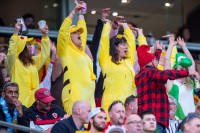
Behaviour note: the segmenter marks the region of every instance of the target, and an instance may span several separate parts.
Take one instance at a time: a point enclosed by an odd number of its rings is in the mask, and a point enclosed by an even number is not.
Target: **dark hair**
[[[143,119],[145,115],[151,115],[151,114],[155,116],[153,112],[148,110],[147,111],[143,111],[140,115],[141,118]]]
[[[129,105],[131,103],[129,102],[135,101],[137,97],[133,95],[131,95],[127,97],[124,104],[125,107]]]
[[[5,92],[7,87],[9,86],[14,87],[18,87],[18,84],[15,82],[6,82],[3,87],[2,92]]]
[[[34,63],[34,59],[33,61],[32,57],[29,52],[27,46],[25,46],[24,50],[19,54],[19,58],[20,60],[23,64],[25,66],[33,65]]]
[[[111,61],[112,59],[112,62],[116,63],[114,64],[119,64],[119,54],[117,50],[118,45],[121,43],[125,43],[128,41],[124,38],[126,37],[119,38],[117,37],[118,35],[117,36],[113,36],[110,40],[110,52],[109,50],[111,57],[112,55]]]
[[[31,18],[35,19],[34,15],[30,13],[27,13],[22,16],[25,21],[27,18]]]
[[[121,103],[123,106],[123,102],[119,100],[114,100],[116,101],[113,101],[110,105],[108,109],[108,112],[110,112],[113,106],[119,103]]]

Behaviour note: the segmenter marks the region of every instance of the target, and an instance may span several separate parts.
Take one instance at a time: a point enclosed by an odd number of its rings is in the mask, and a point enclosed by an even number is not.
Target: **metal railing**
[[[40,133],[45,133],[45,132],[35,129],[34,129],[27,127],[15,124],[12,124],[4,121],[0,121],[0,125],[6,127],[8,127],[23,131],[27,132]]]
[[[13,33],[14,29],[13,27],[6,27],[0,26],[0,34],[6,35],[10,35],[10,37]],[[200,51],[200,44],[198,43],[193,43],[187,42],[187,47],[189,50],[196,51]],[[39,30],[33,29],[29,29],[29,34],[28,32],[27,36],[40,37],[42,36],[41,32]],[[48,36],[53,39],[56,39],[58,35],[58,31],[49,31],[49,32]],[[92,33],[91,35],[90,33],[87,38],[87,41],[91,42],[93,37]],[[164,45],[165,43],[166,47],[168,46],[167,41],[162,41]],[[180,48],[179,45],[178,48]]]

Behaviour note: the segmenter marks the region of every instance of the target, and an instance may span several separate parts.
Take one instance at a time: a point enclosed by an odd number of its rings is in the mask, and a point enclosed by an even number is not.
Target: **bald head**
[[[89,107],[91,108],[90,103],[86,101],[82,100],[78,100],[80,101],[76,101],[73,106],[72,109],[72,114],[77,114],[78,112],[78,110],[80,110],[84,108]]]
[[[143,122],[140,116],[136,114],[133,114],[129,116],[126,118],[125,126],[127,133],[142,133],[143,131]]]

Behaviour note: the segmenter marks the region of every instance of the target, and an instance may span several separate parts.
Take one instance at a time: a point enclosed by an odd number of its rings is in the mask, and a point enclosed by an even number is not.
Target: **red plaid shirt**
[[[169,106],[168,97],[166,91],[165,85],[168,79],[172,80],[180,78],[187,77],[188,75],[188,71],[186,70],[167,70],[161,71],[154,67],[151,67],[148,66],[141,68],[140,72],[136,75],[135,79],[136,87],[137,85],[138,105],[138,112],[139,114],[143,112],[148,110],[153,112],[155,114],[157,122],[164,125],[166,127],[168,127],[169,121]]]

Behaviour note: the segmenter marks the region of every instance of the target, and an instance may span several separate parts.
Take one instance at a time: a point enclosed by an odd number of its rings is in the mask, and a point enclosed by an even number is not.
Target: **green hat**
[[[177,53],[176,56],[176,60],[175,64],[173,68],[176,69],[177,69],[177,68],[179,65],[183,67],[183,68],[187,68],[191,66],[192,64],[191,58],[190,60],[185,54],[181,53]]]

